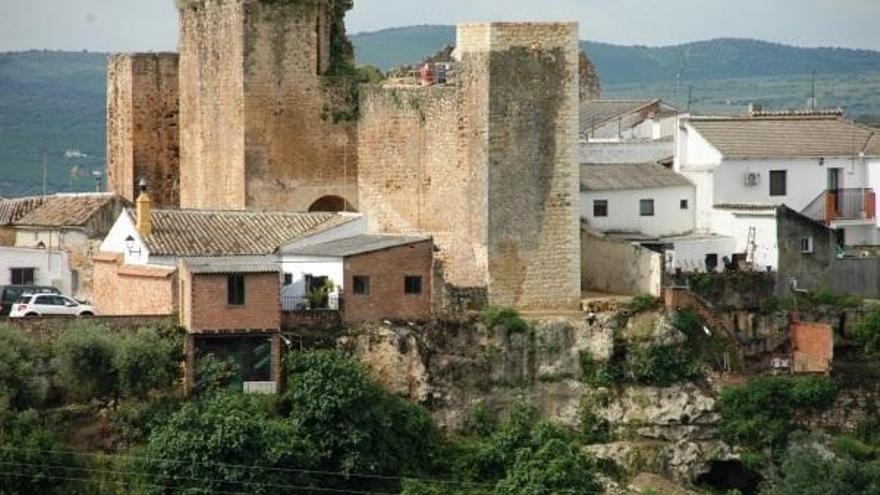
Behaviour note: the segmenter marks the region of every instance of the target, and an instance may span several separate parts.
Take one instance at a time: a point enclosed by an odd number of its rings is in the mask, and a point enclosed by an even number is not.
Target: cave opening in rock
[[[738,490],[744,495],[753,495],[758,493],[758,488],[762,478],[760,474],[748,468],[740,460],[727,460],[725,461],[712,461],[708,472],[701,474],[696,481],[698,486],[704,486],[719,490]]]

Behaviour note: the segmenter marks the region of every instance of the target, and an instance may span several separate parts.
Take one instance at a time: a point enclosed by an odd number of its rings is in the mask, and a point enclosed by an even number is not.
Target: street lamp
[[[130,234],[125,240],[126,249],[129,255],[136,255],[134,254],[141,255],[141,248],[135,249],[135,240]]]

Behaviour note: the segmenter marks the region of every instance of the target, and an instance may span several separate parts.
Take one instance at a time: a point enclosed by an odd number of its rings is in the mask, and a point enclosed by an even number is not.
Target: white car
[[[71,298],[62,295],[54,294],[25,294],[18,299],[12,306],[9,318],[15,318],[35,316],[95,316],[95,309],[89,305],[83,304]]]

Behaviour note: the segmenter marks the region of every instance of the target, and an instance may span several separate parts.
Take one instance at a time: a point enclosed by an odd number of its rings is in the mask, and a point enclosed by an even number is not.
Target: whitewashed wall
[[[688,234],[694,229],[694,210],[695,196],[693,187],[683,187],[604,191],[587,191],[581,193],[581,215],[593,229],[604,232],[639,232],[652,237],[661,237]],[[640,212],[640,199],[654,199],[655,215],[652,217],[641,217]],[[608,217],[594,217],[593,201],[603,199],[608,201]],[[688,208],[683,211],[680,207],[680,200],[688,200]]]
[[[316,277],[326,276],[334,283],[335,288],[331,295],[337,295],[344,287],[343,259],[339,257],[322,257],[314,256],[282,255],[282,269],[283,273],[292,275],[293,283],[282,288],[282,297],[289,298],[302,298],[307,295],[305,281],[306,274]]]
[[[134,265],[147,265],[150,261],[150,254],[146,246],[142,240],[134,222],[128,213],[123,211],[118,218],[100,246],[100,251],[105,252],[120,253],[124,253],[124,263]],[[135,241],[131,252],[127,247],[125,241],[130,235]]]
[[[736,245],[735,252],[747,253],[749,228],[755,226],[755,267],[762,270],[768,265],[774,270],[778,269],[779,252],[778,248],[777,225],[775,210],[754,212],[740,211],[714,210],[713,219],[716,233],[736,238]]]
[[[674,253],[671,266],[666,267],[670,272],[679,269],[685,272],[704,272],[706,256],[715,253],[718,257],[718,270],[723,270],[723,257],[731,259],[736,250],[736,240],[731,237],[713,236],[711,237],[698,237],[678,239],[673,241],[673,246]]]
[[[11,284],[11,268],[35,268],[35,284],[55,287],[65,294],[71,294],[72,284],[68,255],[63,251],[50,251],[46,249],[36,249],[9,247],[0,247],[0,285]]]

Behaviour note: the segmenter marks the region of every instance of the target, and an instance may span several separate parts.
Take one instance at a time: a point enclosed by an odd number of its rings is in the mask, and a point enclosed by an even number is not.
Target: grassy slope
[[[843,106],[852,117],[870,116],[880,122],[880,52],[834,49],[805,49],[755,41],[725,39],[660,48],[618,46],[585,41],[581,44],[598,68],[605,97],[639,97],[658,96],[685,108],[688,86],[693,86],[693,110],[704,112],[740,112],[750,101],[759,101],[770,107],[802,107],[810,92],[810,70],[818,70],[817,92],[821,106]],[[40,192],[43,151],[49,155],[49,191],[93,189],[94,183],[90,171],[102,167],[105,141],[105,55],[92,53],[32,51],[0,54],[0,197]],[[455,32],[452,26],[416,26],[352,35],[359,61],[387,68],[416,61],[454,41]],[[66,149],[78,149],[96,158],[70,160],[63,157]]]

